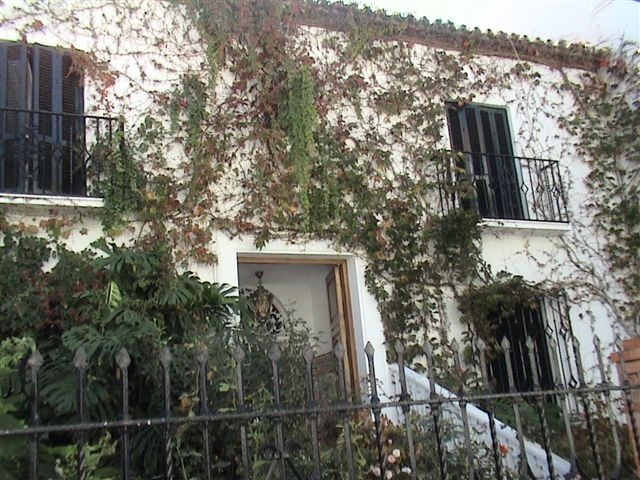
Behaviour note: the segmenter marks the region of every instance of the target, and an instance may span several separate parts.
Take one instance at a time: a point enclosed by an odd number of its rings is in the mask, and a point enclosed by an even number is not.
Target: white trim
[[[104,207],[104,198],[81,197],[56,195],[40,195],[18,194],[0,193],[0,204],[8,205],[31,206],[37,207],[41,206],[48,207],[62,207],[85,208],[100,208]]]
[[[499,230],[504,230],[517,231],[515,230],[553,234],[559,234],[567,232],[571,230],[571,225],[568,223],[537,221],[502,219],[483,219],[479,223],[480,227]]]

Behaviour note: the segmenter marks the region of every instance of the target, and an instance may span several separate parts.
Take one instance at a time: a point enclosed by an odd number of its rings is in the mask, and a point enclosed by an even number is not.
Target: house
[[[292,0],[280,2],[68,2],[64,4],[9,2],[2,12],[0,52],[0,207],[4,226],[58,238],[77,251],[104,236],[117,243],[162,241],[171,247],[176,262],[207,280],[236,285],[248,295],[267,294],[262,316],[276,334],[289,310],[305,320],[318,337],[318,354],[328,354],[338,342],[346,347],[349,388],[357,392],[368,369],[363,347],[370,341],[377,352],[390,351],[393,339],[403,339],[416,362],[421,363],[421,345],[428,339],[445,354],[451,339],[510,339],[516,360],[525,359],[525,337],[535,340],[540,380],[544,387],[576,382],[574,335],[587,373],[597,364],[592,341],[596,334],[606,354],[613,352],[616,335],[629,336],[639,301],[623,273],[639,260],[628,250],[628,265],[617,265],[602,225],[614,231],[624,220],[606,217],[602,194],[614,201],[614,189],[604,191],[594,176],[603,146],[584,132],[601,134],[596,99],[607,100],[607,78],[633,68],[608,59],[607,52],[580,45],[565,45],[372,12],[349,6]],[[492,380],[498,390],[510,390],[503,360],[493,358]],[[515,374],[516,389],[532,389],[531,370],[523,360]],[[383,355],[377,355],[376,369],[389,396],[392,376]]]

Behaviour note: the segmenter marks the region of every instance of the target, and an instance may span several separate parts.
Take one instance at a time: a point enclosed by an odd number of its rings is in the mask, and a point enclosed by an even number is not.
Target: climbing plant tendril
[[[638,313],[638,156],[637,62],[602,51],[545,44],[463,31],[449,26],[349,9],[358,21],[338,21],[332,10],[348,7],[296,0],[277,2],[217,0],[162,1],[158,12],[144,11],[124,1],[116,0],[92,9],[75,2],[64,9],[54,9],[47,1],[35,1],[6,20],[20,26],[25,36],[34,31],[33,18],[41,19],[37,29],[64,27],[91,39],[110,34],[98,29],[100,17],[108,8],[111,24],[139,37],[149,51],[128,49],[119,34],[82,57],[85,72],[97,86],[97,102],[112,108],[114,78],[129,82],[131,91],[153,99],[127,128],[128,164],[116,158],[112,171],[131,177],[130,187],[120,199],[109,193],[106,227],[114,225],[118,214],[131,225],[140,246],[168,248],[177,264],[216,262],[213,231],[222,231],[232,236],[252,234],[258,249],[276,237],[296,242],[318,239],[330,241],[338,250],[352,252],[367,259],[366,282],[378,301],[388,340],[402,338],[407,344],[407,359],[418,353],[425,332],[439,332],[438,339],[447,342],[447,327],[442,308],[443,297],[464,296],[467,289],[499,282],[481,257],[482,230],[473,211],[442,211],[438,200],[444,189],[451,197],[464,192],[446,136],[445,102],[500,101],[523,119],[516,134],[523,155],[553,157],[578,153],[592,169],[588,181],[592,198],[584,202],[596,210],[594,220],[607,240],[604,253],[627,302],[619,312],[625,320]],[[536,138],[548,118],[579,138],[576,148],[570,134],[554,140],[562,146],[549,152],[546,138]],[[114,61],[116,47],[144,72],[137,77]],[[575,95],[574,113],[568,117],[562,95],[569,91]],[[172,28],[156,27],[160,17],[175,19]],[[26,227],[3,221],[3,230]],[[614,84],[627,84],[626,90],[615,90]],[[84,15],[95,21],[78,22]],[[574,248],[568,242],[558,248]]]

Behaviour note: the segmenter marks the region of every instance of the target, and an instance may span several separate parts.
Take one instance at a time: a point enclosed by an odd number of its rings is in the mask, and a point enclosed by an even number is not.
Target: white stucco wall
[[[203,61],[203,52],[194,29],[186,27],[180,18],[171,16],[168,26],[166,4],[152,1],[149,7],[130,17],[115,11],[122,23],[113,22],[88,9],[79,9],[73,31],[68,30],[69,24],[61,26],[51,18],[41,17],[44,28],[26,33],[26,41],[96,52],[120,74],[108,96],[98,99],[97,86],[88,79],[85,102],[88,111],[104,114],[124,114],[129,128],[135,128],[147,106],[155,101],[147,92],[167,92],[182,74]],[[377,353],[376,362],[377,372],[384,384],[388,371],[385,366],[383,328],[375,300],[366,288],[364,277],[366,263],[353,252],[338,251],[329,242],[303,241],[293,244],[283,240],[270,241],[261,251],[257,249],[251,236],[231,238],[226,233],[216,232],[209,248],[219,257],[214,267],[193,264],[189,266],[204,280],[239,285],[238,258],[247,255],[346,260],[360,373],[367,372],[363,346],[370,340]],[[548,83],[559,80],[559,72],[547,67],[534,65],[542,80],[537,86],[521,81],[516,94],[497,89],[476,97],[473,101],[504,107],[509,111],[515,154],[559,159],[566,183],[572,221],[582,215],[581,204],[586,192],[582,181],[587,172],[586,165],[566,148],[572,141],[553,121],[539,114],[539,109],[544,106],[568,112],[572,105],[568,97],[549,90]],[[569,270],[557,271],[562,260],[557,245],[560,236],[569,234],[573,226],[541,223],[534,225],[523,222],[486,222],[482,237],[482,254],[494,271],[505,270],[534,283],[574,274]],[[287,305],[291,302],[299,315],[310,319],[315,331],[320,331],[325,311],[317,289],[323,288],[322,269],[295,272],[284,285],[267,276],[264,283]],[[590,352],[592,334],[597,334],[609,351],[613,338],[612,320],[603,304],[591,302],[571,310],[572,325],[586,352]],[[55,205],[37,205],[42,199],[26,197],[17,200],[0,194],[0,204],[7,212],[10,220],[36,225]],[[67,241],[71,248],[82,250],[102,234],[100,224],[86,207],[82,209],[86,217],[75,226]],[[0,24],[0,39],[16,40],[22,36],[21,30],[31,18]],[[319,37],[313,51],[317,62],[331,62],[331,57],[321,45],[324,32],[318,29],[308,29],[309,34]],[[416,45],[414,55],[423,69],[438,68],[427,58],[432,49]],[[479,62],[487,68],[511,69],[517,61],[497,58],[487,58]],[[460,336],[462,331],[454,304],[446,304],[453,337]],[[382,89],[390,81],[368,64],[361,69]],[[328,116],[340,114],[359,121],[350,105],[336,105]],[[166,38],[162,45],[150,44],[144,29]],[[391,153],[398,162],[412,160],[398,148]],[[228,71],[217,92],[223,96],[228,86]],[[440,147],[447,148],[449,143],[445,127]],[[585,363],[589,368],[595,364],[595,357],[588,355]],[[119,241],[128,242],[133,234],[125,234]],[[380,125],[382,132],[389,129],[389,125]],[[74,1],[65,7],[72,12]]]

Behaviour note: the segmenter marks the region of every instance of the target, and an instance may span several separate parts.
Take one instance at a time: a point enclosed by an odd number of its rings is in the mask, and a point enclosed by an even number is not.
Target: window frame
[[[0,40],[0,149],[0,193],[11,194],[85,196],[87,191],[85,157],[84,82],[81,74],[75,71],[71,50],[37,44]]]
[[[511,119],[507,108],[500,106],[486,104],[448,101],[445,105],[445,115],[451,150],[467,157],[457,161],[455,166],[461,171],[466,171],[466,177],[457,179],[469,182],[473,191],[473,196],[465,197],[458,199],[463,209],[475,209],[481,218],[498,219],[525,220],[529,218],[528,204],[523,191],[523,174],[516,158]],[[490,128],[488,137],[482,118],[483,113],[487,115]],[[506,174],[511,176],[511,180],[506,182],[500,179],[508,169],[512,171]],[[471,133],[468,118],[473,118],[475,139]],[[498,127],[496,119],[499,115],[503,120],[503,127]],[[491,149],[486,146],[491,137]],[[497,201],[495,184],[499,190]],[[473,111],[473,117],[467,115],[469,111]],[[506,202],[502,191],[506,189]],[[501,168],[497,167],[498,163],[504,164]],[[451,113],[455,111],[455,119]],[[505,159],[499,162],[495,159]]]

